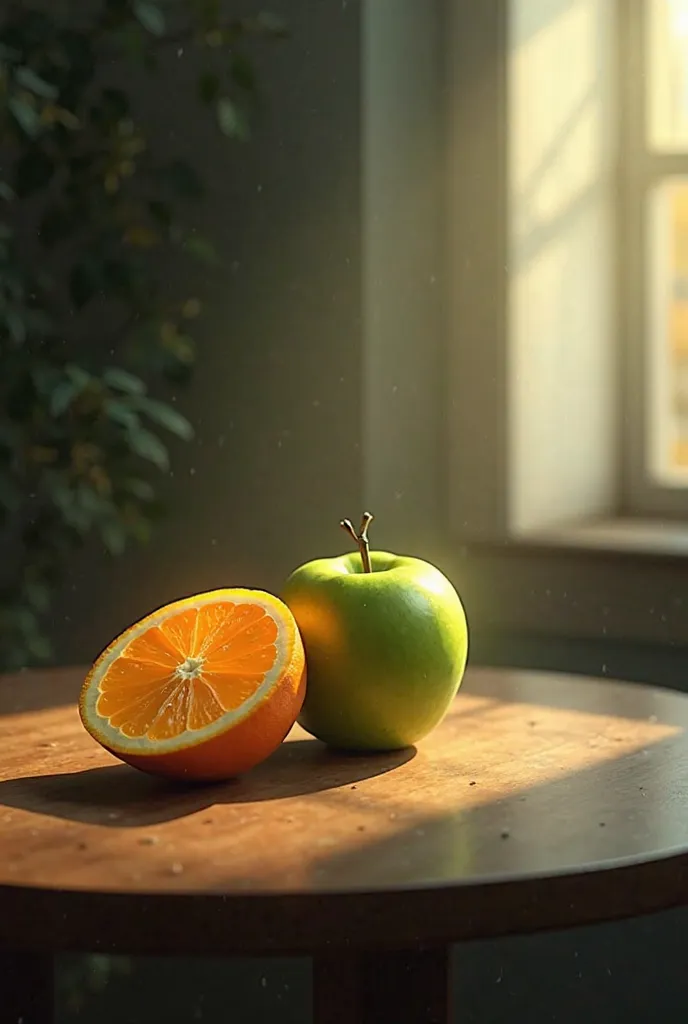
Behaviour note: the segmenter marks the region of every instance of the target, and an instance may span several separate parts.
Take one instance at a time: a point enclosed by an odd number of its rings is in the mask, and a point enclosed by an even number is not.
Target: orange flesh
[[[198,730],[214,722],[227,712],[238,708],[255,693],[276,660],[277,623],[263,608],[253,604],[237,604],[226,601],[179,612],[130,641],[100,681],[96,711],[125,736],[133,738],[146,737],[154,741],[174,738],[189,730]]]

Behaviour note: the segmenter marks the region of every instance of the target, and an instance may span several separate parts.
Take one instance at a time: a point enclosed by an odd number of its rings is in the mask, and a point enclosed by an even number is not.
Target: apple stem
[[[350,520],[345,519],[340,522],[340,526],[351,536],[358,546],[361,557],[364,572],[368,573],[372,572],[369,547],[368,528],[374,517],[370,512],[364,512],[358,534]]]

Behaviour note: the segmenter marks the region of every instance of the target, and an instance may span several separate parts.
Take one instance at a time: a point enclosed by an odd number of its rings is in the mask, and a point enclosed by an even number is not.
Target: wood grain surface
[[[134,952],[302,952],[349,944],[402,947],[609,919],[654,910],[688,901],[688,698],[669,691],[573,677],[506,671],[471,670],[446,721],[416,749],[386,755],[352,756],[331,753],[297,727],[275,755],[244,778],[226,784],[193,788],[170,785],[117,763],[82,730],[75,704],[83,671],[25,673],[0,679],[0,948],[93,948]]]

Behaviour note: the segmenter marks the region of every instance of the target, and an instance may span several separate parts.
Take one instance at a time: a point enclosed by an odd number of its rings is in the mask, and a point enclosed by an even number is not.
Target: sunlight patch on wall
[[[577,516],[608,511],[612,492],[613,412],[609,398],[613,372],[612,316],[613,302],[611,146],[610,118],[613,114],[611,5],[604,0],[511,0],[510,19],[508,138],[509,142],[509,359],[510,526],[517,532],[551,526]]]

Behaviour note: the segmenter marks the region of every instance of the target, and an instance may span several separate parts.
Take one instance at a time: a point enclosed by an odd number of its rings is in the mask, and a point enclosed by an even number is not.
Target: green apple
[[[314,560],[293,571],[280,594],[294,615],[304,641],[307,669],[307,692],[299,722],[307,731],[332,747],[351,750],[392,750],[411,745],[429,733],[443,718],[456,694],[464,673],[468,647],[468,628],[462,603],[452,584],[436,567],[421,559],[368,549],[367,527],[373,516],[365,515],[359,535],[347,520],[341,524],[357,541],[360,552]]]

